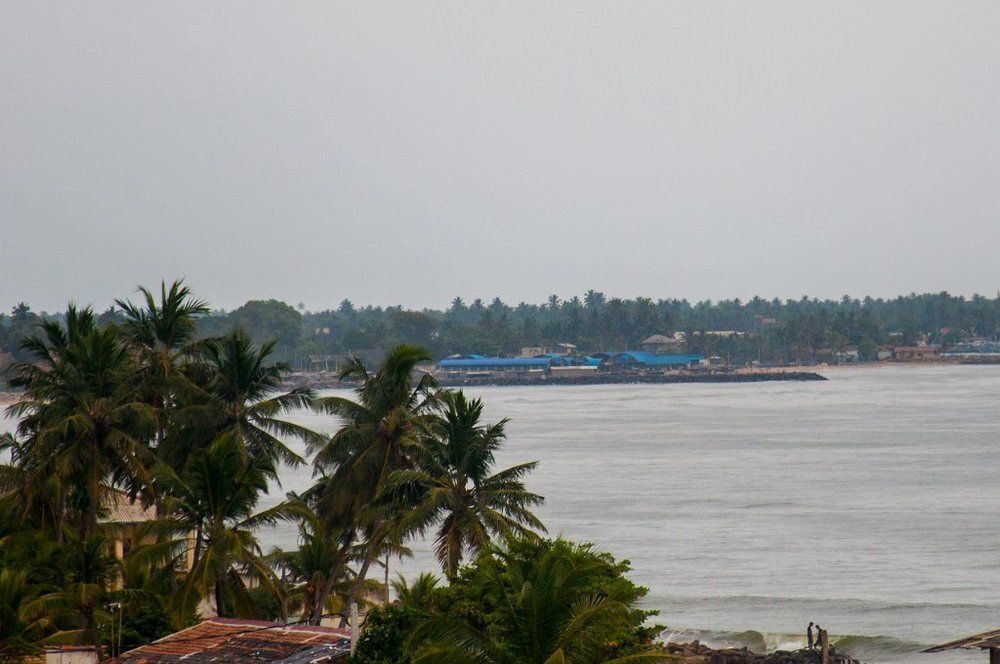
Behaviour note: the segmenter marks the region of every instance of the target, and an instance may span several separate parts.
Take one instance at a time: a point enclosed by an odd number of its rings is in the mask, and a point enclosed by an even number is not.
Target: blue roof
[[[624,352],[611,354],[608,359],[612,362],[619,363],[630,363],[634,362],[648,366],[663,366],[684,365],[702,361],[702,355],[690,354],[659,355],[643,351],[628,351]]]

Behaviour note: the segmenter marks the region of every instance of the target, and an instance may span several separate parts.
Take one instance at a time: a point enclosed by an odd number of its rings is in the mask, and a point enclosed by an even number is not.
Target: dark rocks
[[[657,373],[601,373],[591,376],[563,377],[518,377],[484,376],[480,377],[446,378],[440,379],[441,384],[447,386],[510,386],[533,385],[578,385],[651,383],[658,384],[695,383],[737,383],[783,381],[821,381],[828,380],[823,376],[813,372],[774,372],[727,373],[719,372],[661,374]]]
[[[667,653],[681,656],[683,664],[822,664],[822,654],[817,650],[777,651],[767,654],[754,653],[745,648],[712,649],[696,641],[688,644],[666,644],[664,647]],[[831,647],[829,661],[833,664],[860,664],[857,660],[836,652]]]

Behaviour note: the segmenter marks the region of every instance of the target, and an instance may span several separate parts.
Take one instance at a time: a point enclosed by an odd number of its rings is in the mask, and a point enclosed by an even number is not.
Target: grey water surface
[[[1000,626],[1000,366],[890,366],[827,371],[828,381],[721,384],[497,387],[468,390],[484,399],[489,420],[510,417],[508,442],[498,462],[508,465],[527,460],[541,461],[528,486],[547,498],[540,513],[551,533],[589,542],[633,562],[633,577],[649,589],[646,605],[659,610],[665,638],[770,648],[798,646],[807,621],[818,621],[842,647],[868,662],[915,661],[944,664],[985,659],[982,653],[914,655],[920,647]],[[414,557],[393,568],[408,575],[436,568],[428,542],[413,542]],[[310,484],[310,470],[284,470],[282,490],[301,490]],[[334,418],[302,413],[292,419],[329,433],[337,428]],[[285,526],[264,534],[266,543],[294,546],[295,529]]]

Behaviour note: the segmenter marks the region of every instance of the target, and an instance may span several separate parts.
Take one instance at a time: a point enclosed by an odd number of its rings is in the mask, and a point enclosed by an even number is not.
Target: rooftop
[[[979,649],[1000,648],[1000,629],[969,636],[965,638],[928,648],[923,651],[928,653],[945,651],[959,649]]]
[[[132,523],[141,523],[156,520],[156,512],[154,507],[143,507],[141,503],[131,499],[127,493],[115,488],[105,487],[105,493],[102,503],[102,509],[106,511],[103,516],[99,518],[99,523],[117,523],[121,524]]]
[[[243,662],[268,662],[276,664],[311,664],[323,662],[346,662],[349,656],[349,632],[345,630],[307,625],[291,625],[255,620],[214,617],[136,649],[127,652],[112,661],[117,664],[158,664],[180,662],[195,664],[209,663],[224,664]]]

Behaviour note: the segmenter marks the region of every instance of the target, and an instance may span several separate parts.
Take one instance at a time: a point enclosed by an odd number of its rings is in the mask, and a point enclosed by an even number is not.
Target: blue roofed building
[[[601,354],[597,355],[602,358],[602,366],[608,367],[663,370],[668,369],[678,369],[697,365],[702,361],[703,357],[697,354],[656,354],[644,351],[626,351],[614,353]]]

